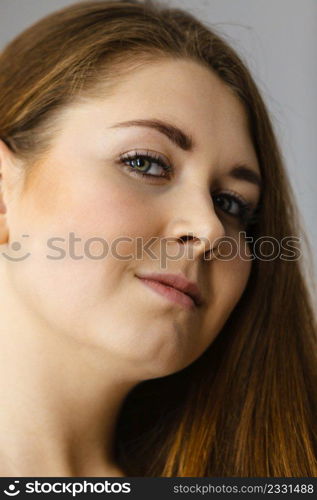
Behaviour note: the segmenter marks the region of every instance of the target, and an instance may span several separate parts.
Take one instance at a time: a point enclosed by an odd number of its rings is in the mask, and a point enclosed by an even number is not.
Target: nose
[[[210,191],[204,189],[200,186],[191,186],[186,189],[179,190],[178,194],[174,196],[172,207],[171,216],[168,223],[167,234],[168,238],[174,239],[181,245],[188,244],[192,244],[191,254],[194,259],[211,251],[215,252],[221,240],[226,234],[224,226],[215,211]]]

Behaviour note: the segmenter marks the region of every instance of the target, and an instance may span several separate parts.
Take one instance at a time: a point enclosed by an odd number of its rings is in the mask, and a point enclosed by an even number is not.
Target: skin
[[[123,476],[124,472],[113,459],[111,449],[117,415],[128,392],[140,381],[173,373],[187,366],[200,356],[214,340],[243,293],[250,273],[252,262],[238,255],[232,260],[204,259],[204,252],[217,246],[212,242],[229,235],[235,239],[242,228],[238,220],[223,211],[213,201],[213,192],[232,189],[255,206],[259,199],[259,188],[245,181],[231,178],[226,174],[236,162],[242,161],[259,173],[259,167],[248,131],[246,118],[242,105],[218,77],[197,63],[189,60],[161,60],[135,71],[119,83],[111,96],[80,100],[61,112],[59,130],[44,161],[35,164],[25,184],[22,163],[1,141],[0,154],[2,179],[1,192],[0,239],[2,252],[15,257],[31,253],[25,260],[14,262],[0,255],[1,286],[0,387],[1,401],[7,401],[0,415],[0,468],[4,476]],[[137,261],[133,241],[122,242],[118,248],[122,257],[133,255],[128,261],[110,256],[97,260],[84,253],[84,243],[93,236],[104,238],[109,244],[119,236],[150,238],[157,237],[151,249],[160,258],[160,239],[173,238],[168,250],[174,255],[180,248],[192,250],[193,259],[183,252],[181,259],[168,261],[165,269],[160,268],[160,260],[147,256]],[[149,289],[134,274],[139,272],[159,272],[184,273],[187,278],[198,283],[205,300],[203,306],[190,311]],[[163,179],[149,180],[131,175],[118,160],[121,154],[149,150],[161,156],[174,166],[176,173],[172,180]],[[158,131],[143,127],[111,128],[116,122],[142,118],[155,118],[168,121],[190,134],[198,145],[194,151],[183,151]],[[74,259],[68,254],[62,259],[49,259],[46,255],[61,256],[59,252],[47,248],[47,240],[52,237],[67,238],[72,231],[81,240],[76,243],[76,255],[84,258]],[[102,255],[100,242],[89,247],[90,256]],[[182,242],[179,238],[190,233],[203,240]],[[21,250],[12,250],[12,242],[21,242]],[[67,250],[67,243],[57,245]]]

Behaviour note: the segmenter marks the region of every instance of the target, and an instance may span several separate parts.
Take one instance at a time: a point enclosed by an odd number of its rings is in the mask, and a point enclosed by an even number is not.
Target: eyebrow
[[[164,121],[157,119],[135,119],[114,124],[110,128],[138,126],[151,128],[156,130],[167,137],[172,142],[181,149],[188,152],[192,151],[196,146],[192,136],[191,136],[180,129],[178,127]],[[262,186],[261,178],[259,174],[245,164],[237,164],[229,171],[228,175],[233,178],[249,182],[260,187]]]
[[[156,119],[138,119],[117,123],[110,128],[122,127],[137,126],[141,126],[155,129],[156,130],[164,135],[174,143],[178,147],[185,151],[192,151],[194,148],[194,142],[192,138],[177,127],[166,122]]]
[[[260,188],[262,187],[262,183],[260,175],[252,169],[246,165],[242,164],[237,164],[239,165],[234,166],[228,173],[229,176],[233,178],[246,181],[251,183],[259,187]]]

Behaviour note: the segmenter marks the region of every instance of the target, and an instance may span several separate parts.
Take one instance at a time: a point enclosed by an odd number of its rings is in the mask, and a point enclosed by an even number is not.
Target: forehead
[[[199,130],[208,132],[223,128],[245,129],[247,125],[247,118],[243,105],[228,86],[212,71],[195,61],[180,59],[167,59],[140,66],[125,75],[117,84],[113,93],[107,103],[115,116],[117,106],[119,114],[124,107],[126,114],[133,115],[139,111],[147,111],[154,115],[155,113],[173,118],[182,123],[199,123]]]
[[[82,130],[86,127],[104,129],[118,122],[140,119],[155,118],[165,120],[187,131],[194,139],[200,152],[209,154],[212,150],[216,162],[229,163],[238,159],[258,163],[256,158],[248,128],[247,116],[242,104],[229,87],[213,72],[198,62],[187,59],[163,59],[158,61],[136,66],[121,76],[108,94],[102,91],[102,81],[100,87],[100,94],[93,98],[82,98],[73,106],[66,110],[66,126]],[[146,133],[153,135],[153,130]]]

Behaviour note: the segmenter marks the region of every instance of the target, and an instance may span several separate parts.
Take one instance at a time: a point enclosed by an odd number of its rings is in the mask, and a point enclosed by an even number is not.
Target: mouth
[[[197,308],[197,304],[192,296],[172,286],[168,285],[157,280],[137,276],[138,279],[146,286],[151,289],[158,294],[164,297],[171,302],[172,302],[181,306],[185,309],[191,311],[195,310]]]

